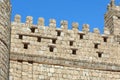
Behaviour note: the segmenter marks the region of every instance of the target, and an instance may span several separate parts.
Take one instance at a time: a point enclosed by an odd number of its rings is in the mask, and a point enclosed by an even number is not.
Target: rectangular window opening
[[[70,41],[69,45],[72,46],[73,46],[73,41]]]
[[[53,47],[49,47],[50,52],[53,52],[54,50],[54,48]]]
[[[34,33],[35,32],[35,28],[31,28],[31,32]]]
[[[107,38],[105,37],[103,38],[104,42],[107,42]]]
[[[72,50],[72,54],[75,55],[76,55],[76,50]]]
[[[41,42],[41,37],[38,37],[37,40],[37,42]]]
[[[24,49],[28,49],[28,44],[24,44]]]
[[[98,52],[98,57],[101,58],[102,57],[102,53],[100,52]]]
[[[53,39],[52,42],[54,44],[56,44],[56,39]]]
[[[94,44],[94,48],[97,49],[98,49],[98,44]]]
[[[57,36],[60,36],[61,34],[61,32],[59,31],[57,31]]]
[[[23,35],[19,35],[19,39],[23,39]]]
[[[80,35],[80,39],[83,39],[83,36],[85,35],[81,34]]]

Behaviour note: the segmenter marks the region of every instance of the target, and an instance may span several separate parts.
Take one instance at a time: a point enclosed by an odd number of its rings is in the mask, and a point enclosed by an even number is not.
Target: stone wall
[[[20,15],[16,15],[14,20],[11,25],[11,40],[10,61],[10,80],[22,80],[26,79],[33,80],[82,80],[120,80],[120,53],[119,55],[120,49],[120,35],[118,35],[119,31],[118,27],[120,26],[120,22],[119,17],[118,15],[116,19],[116,14],[119,14],[119,5],[118,7],[114,5],[114,0],[111,0],[110,6],[108,6],[108,11],[105,16],[105,25],[104,32],[105,33],[101,34],[98,28],[94,28],[92,33],[91,31],[90,33],[90,26],[87,24],[83,24],[82,29],[83,30],[79,30],[79,25],[77,22],[73,22],[72,25],[72,29],[68,30],[68,23],[66,20],[62,20],[60,24],[60,29],[56,24],[56,20],[54,19],[50,19],[49,24],[48,26],[44,25],[45,21],[42,17],[38,19],[38,24],[33,24],[33,17],[29,16],[26,17],[26,22],[22,23],[21,21],[21,17]],[[114,11],[114,9],[118,11],[111,15],[111,11]],[[115,30],[112,32],[110,31]]]
[[[119,59],[120,53],[119,55],[120,47],[119,42],[116,42],[115,37],[116,36],[108,34],[108,30],[106,29],[104,30],[104,34],[100,34],[100,32],[98,28],[94,28],[93,32],[89,32],[89,25],[87,24],[83,24],[83,27],[81,31],[79,31],[78,26],[79,28],[79,24],[75,22],[73,23],[72,24],[72,29],[70,30],[67,29],[68,25],[68,22],[64,20],[62,21],[61,22],[61,28],[56,28],[56,22],[54,19],[50,19],[49,27],[44,25],[44,21],[43,17],[38,19],[38,23],[39,24],[35,25],[32,23],[33,21],[31,16],[28,16],[25,23],[21,23],[21,18],[20,14],[15,16],[15,20],[16,21],[12,22],[11,42],[10,63],[10,80],[28,79],[31,80],[61,80],[59,79],[68,80],[66,79],[74,80],[79,80],[81,79],[86,80],[86,79],[90,80],[94,80],[98,79],[103,80],[119,80],[120,64],[120,57]],[[50,69],[53,69],[54,72],[50,72]]]
[[[14,61],[11,60],[10,62],[12,65],[10,67],[10,80],[26,80],[24,79],[29,80],[120,80],[120,73],[118,72],[106,71],[91,69],[87,69],[80,67],[70,67],[66,66],[54,65],[39,63],[33,63],[33,64],[29,62],[28,64],[28,62]]]
[[[8,0],[0,0],[0,80],[8,80],[8,76],[9,62],[9,58],[10,44],[10,10],[11,12],[10,8],[11,10],[10,1]]]

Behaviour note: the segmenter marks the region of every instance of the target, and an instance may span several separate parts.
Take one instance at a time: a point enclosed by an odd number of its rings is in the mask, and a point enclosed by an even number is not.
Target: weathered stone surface
[[[73,22],[72,25],[72,30],[68,30],[68,22],[65,20],[61,21],[61,28],[57,28],[56,21],[55,19],[50,19],[48,28],[44,25],[45,21],[42,17],[38,19],[38,24],[36,25],[33,24],[33,17],[29,16],[27,16],[26,21],[25,23],[21,23],[21,17],[20,15],[16,15],[14,20],[16,21],[12,22],[11,23],[11,29],[10,28],[10,13],[11,9],[9,0],[0,0],[0,17],[1,15],[0,22],[0,80],[13,80],[120,80],[120,57],[119,59],[120,46],[120,6],[116,6],[114,3],[114,0],[111,0],[111,2],[108,6],[108,10],[105,15],[105,24],[104,33],[100,35],[100,32],[98,28],[94,28],[93,32],[90,32],[88,24],[84,24],[82,28],[82,31],[79,31],[79,25],[77,22]],[[9,50],[10,52],[10,64],[9,75],[8,77],[9,59]],[[10,35],[11,37],[11,50],[10,47]]]
[[[0,80],[8,80],[8,73],[9,69],[8,71],[9,67],[9,58],[10,44],[10,11],[11,13],[10,1],[8,0],[0,0]]]
[[[119,38],[120,34],[118,35],[119,31],[120,32],[117,26],[120,26],[119,17],[115,17],[120,11],[118,6],[114,6],[114,8],[109,6],[109,10],[111,7],[113,10],[114,16],[111,12],[111,10],[106,13],[105,18],[105,23],[104,34],[100,34],[100,32],[98,28],[94,28],[93,32],[90,32],[88,24],[84,24],[81,32],[78,28],[79,24],[75,22],[73,23],[72,24],[72,30],[68,30],[68,22],[65,20],[61,21],[61,28],[55,28],[57,27],[55,19],[50,19],[50,22],[48,27],[44,26],[44,21],[43,17],[38,19],[38,24],[33,26],[32,21],[33,23],[32,17],[27,17],[27,19],[26,23],[17,23],[21,21],[17,20],[16,18],[15,20],[12,24],[11,29],[12,27],[11,42],[10,64],[10,79],[12,80],[16,79],[19,80],[19,79],[23,80],[27,79],[32,80],[119,80],[120,78],[120,57],[119,59],[120,53],[119,55],[120,49]],[[110,16],[113,19],[109,19]],[[110,32],[112,31],[113,28],[114,32]],[[115,8],[115,13],[114,11]]]

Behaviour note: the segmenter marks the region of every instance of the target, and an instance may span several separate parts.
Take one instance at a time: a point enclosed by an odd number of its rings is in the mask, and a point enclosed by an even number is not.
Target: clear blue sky
[[[74,22],[79,22],[79,28],[81,31],[82,25],[86,23],[90,25],[90,29],[92,32],[94,27],[98,27],[102,33],[104,25],[104,14],[106,11],[107,4],[111,1],[109,0],[11,0],[12,6],[12,22],[14,19],[15,14],[20,14],[22,17],[22,22],[26,22],[25,21],[26,16],[33,16],[34,20],[34,24],[36,24],[38,19],[38,17],[44,17],[45,19],[45,25],[48,25],[49,23],[49,19],[52,18],[56,19],[57,23],[57,27],[60,27],[60,21],[63,20],[68,20],[69,26],[69,30],[71,27],[71,23]],[[116,4],[119,4],[120,2],[120,0],[116,0]]]

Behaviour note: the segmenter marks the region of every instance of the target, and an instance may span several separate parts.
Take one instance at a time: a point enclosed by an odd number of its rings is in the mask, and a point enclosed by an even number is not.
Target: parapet
[[[50,19],[49,22],[50,23],[49,26],[55,28],[56,26],[56,20],[54,19]]]
[[[44,18],[39,18],[38,21],[38,26],[44,26]]]
[[[86,33],[90,32],[89,31],[89,24],[83,24],[82,31]]]
[[[61,28],[64,29],[68,29],[68,21],[64,20],[62,20],[61,23]]]
[[[37,27],[45,27],[46,25],[45,26],[45,22],[44,18],[40,17],[39,19],[38,17],[38,21],[36,25],[33,24],[33,17],[31,16],[27,16],[26,19],[25,23],[26,27],[31,27],[33,25]],[[62,20],[60,23],[61,30],[68,30],[68,21],[66,20]],[[51,28],[57,28],[58,27],[56,23],[56,20],[54,19],[49,19],[49,25],[47,25]],[[79,30],[79,23],[77,22],[73,22],[71,26],[72,26],[72,30],[75,32],[78,32]],[[90,28],[89,24],[83,24],[82,28],[82,32],[85,33],[89,33],[90,29]],[[21,23],[21,16],[17,14],[16,16],[15,14],[14,22],[19,23]],[[94,29],[93,32],[96,33],[100,33],[100,31],[98,29]],[[105,30],[106,30],[106,29],[105,28]]]
[[[72,23],[72,28],[74,29],[78,29],[79,25],[79,23],[75,22]]]
[[[21,23],[21,16],[17,14],[16,13],[14,20],[16,23]]]
[[[27,26],[31,26],[33,22],[33,17],[31,16],[27,16],[26,19],[26,24]]]
[[[72,29],[74,32],[78,32],[79,28],[78,30],[79,27],[79,23],[75,22],[73,22],[72,25]]]
[[[97,34],[100,34],[100,32],[98,28],[94,28],[94,31],[93,32]]]

